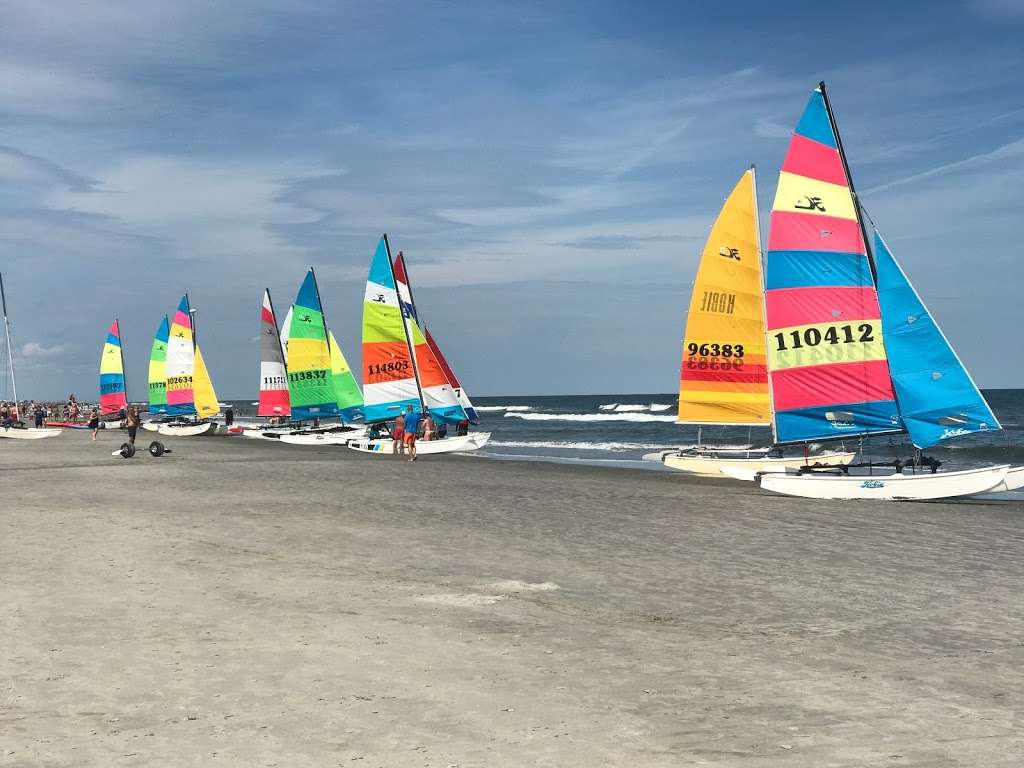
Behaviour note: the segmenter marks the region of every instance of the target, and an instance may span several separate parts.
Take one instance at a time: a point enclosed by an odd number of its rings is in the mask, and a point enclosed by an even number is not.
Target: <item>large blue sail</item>
[[[901,416],[914,444],[920,448],[926,448],[949,438],[1002,428],[989,406],[876,229],[874,233],[874,250],[882,325],[892,379]]]

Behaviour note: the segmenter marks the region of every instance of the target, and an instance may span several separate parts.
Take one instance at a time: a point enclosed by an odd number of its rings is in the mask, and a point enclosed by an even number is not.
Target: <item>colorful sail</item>
[[[455,423],[468,417],[459,402],[438,359],[428,343],[421,329],[420,320],[412,295],[404,258],[401,251],[393,261],[393,271],[407,329],[413,348],[413,357],[423,400],[434,419],[450,423]]]
[[[745,172],[730,194],[712,228],[701,258],[691,297],[684,335],[680,382],[678,422],[694,424],[771,425],[771,412],[765,351],[763,296],[755,178],[754,169]]]
[[[297,296],[293,309],[288,341],[288,386],[292,416],[297,419],[307,419],[338,415],[339,411],[335,397],[331,371],[330,351],[322,307],[314,272],[312,267],[307,274]]]
[[[457,376],[446,360],[428,328],[424,327],[424,333],[427,343],[438,362],[456,396],[458,402],[462,407],[471,423],[479,424],[479,417],[466,391],[462,386]]]
[[[192,323],[188,297],[186,293],[182,298],[171,325],[166,358],[166,372],[167,414],[196,414],[193,387],[193,377],[195,365],[195,352]]]
[[[208,418],[219,412],[220,406],[210,377],[204,362],[200,348],[197,344],[195,348],[193,382],[194,404],[195,412],[198,418]]]
[[[418,412],[421,408],[420,393],[403,315],[399,300],[386,235],[379,242],[372,260],[364,297],[362,339],[364,417],[369,422],[393,419],[410,405]]]
[[[263,417],[286,416],[290,414],[290,405],[287,372],[284,355],[275,314],[269,291],[265,289],[261,310],[260,359],[260,385],[257,415]]]
[[[996,417],[879,233],[874,231],[874,255],[883,329],[891,374],[902,419],[913,442],[918,448],[926,448],[946,439],[973,433],[1002,429]]]
[[[286,368],[288,363],[288,347],[289,337],[294,309],[294,305],[290,305],[281,327],[280,335],[284,361]]]
[[[127,407],[127,402],[122,349],[118,320],[115,319],[110,328],[102,351],[100,365],[100,411],[102,415],[116,413]]]
[[[168,342],[170,330],[168,317],[165,315],[159,327],[152,345],[148,371],[149,413],[167,413],[166,363]]]
[[[815,89],[794,133],[782,169],[771,215],[766,274],[766,319],[770,377],[777,443],[788,443],[903,430],[889,373],[877,295],[854,200],[822,89]]]
[[[357,420],[362,418],[363,397],[350,367],[332,332],[328,329],[328,338],[330,350],[331,370],[332,383],[341,419],[346,422]]]

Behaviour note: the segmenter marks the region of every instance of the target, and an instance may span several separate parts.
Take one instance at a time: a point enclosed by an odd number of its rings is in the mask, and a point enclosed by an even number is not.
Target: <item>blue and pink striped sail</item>
[[[822,92],[816,88],[796,128],[782,169],[771,215],[766,268],[765,304],[767,339],[776,442],[788,443],[901,431],[903,427],[892,386],[885,347],[878,298],[854,200]]]
[[[123,354],[118,320],[115,319],[109,329],[101,356],[100,367],[100,411],[102,415],[106,415],[116,413],[127,407],[126,389],[123,364]]]

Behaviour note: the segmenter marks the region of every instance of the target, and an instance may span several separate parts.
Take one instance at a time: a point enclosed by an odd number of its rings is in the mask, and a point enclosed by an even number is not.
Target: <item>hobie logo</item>
[[[377,294],[377,296],[370,301],[372,301],[376,303],[386,303],[386,300],[384,294]]]
[[[867,480],[862,483],[861,488],[868,489],[880,489],[885,487],[885,483],[881,481],[877,480]]]
[[[950,428],[945,430],[944,430],[940,437],[940,440],[944,440],[949,438],[971,434],[970,430],[963,428]],[[982,427],[982,431],[984,431],[984,427]]]
[[[720,255],[726,258],[734,259],[741,262],[738,249],[733,248],[728,246],[722,246],[719,251],[719,255]]]
[[[806,196],[806,197],[796,202],[793,207],[800,210],[826,212],[826,208],[823,204],[822,198],[814,196]],[[807,200],[806,204],[803,204],[803,200]]]

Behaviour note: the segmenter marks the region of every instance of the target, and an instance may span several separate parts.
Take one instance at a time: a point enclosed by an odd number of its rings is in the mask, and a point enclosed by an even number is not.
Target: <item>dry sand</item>
[[[1019,766],[1024,764],[1024,505],[816,502],[769,496],[748,485],[655,473],[438,456],[410,463],[338,449],[286,446],[232,438],[165,439],[175,452],[162,458],[111,459],[118,433],[91,444],[86,433],[67,432],[57,439],[28,443],[0,440],[0,610],[0,764],[14,766],[755,766]]]

